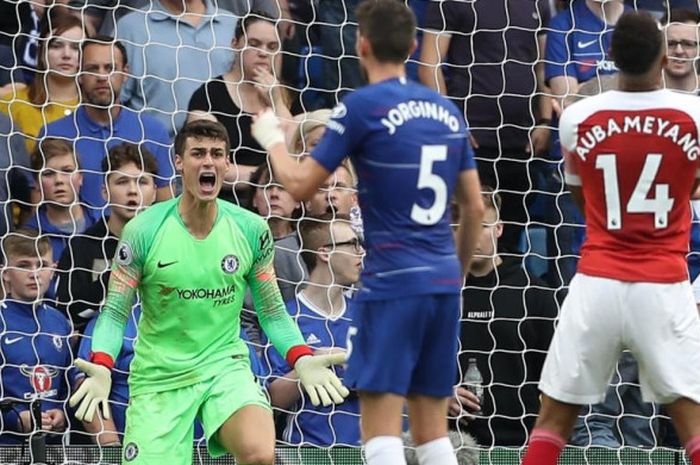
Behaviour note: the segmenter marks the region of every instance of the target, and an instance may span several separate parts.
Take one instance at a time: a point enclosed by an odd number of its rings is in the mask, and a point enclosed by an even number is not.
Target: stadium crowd
[[[357,174],[347,158],[310,201],[299,204],[277,181],[264,152],[251,133],[252,116],[269,106],[283,122],[289,153],[307,157],[319,141],[339,99],[365,82],[355,52],[354,0],[48,0],[8,0],[0,8],[0,230],[2,234],[2,300],[0,312],[0,396],[2,411],[0,444],[21,444],[33,428],[31,402],[41,400],[41,427],[55,443],[121,445],[129,396],[128,376],[142,310],[136,300],[114,373],[110,399],[111,417],[78,422],[66,400],[84,379],[73,365],[75,357],[89,358],[94,322],[106,295],[111,265],[125,223],[153,204],[179,195],[182,185],[174,164],[174,137],[185,123],[203,119],[220,123],[229,137],[231,162],[221,199],[243,206],[267,220],[275,245],[274,264],[280,290],[307,343],[319,354],[348,351],[353,318],[349,302],[357,289],[364,251]],[[450,97],[466,116],[481,178],[486,213],[471,273],[464,282],[459,360],[461,379],[472,358],[483,377],[483,395],[477,396],[457,379],[449,411],[451,430],[473,437],[479,446],[525,446],[539,407],[537,383],[585,231],[582,220],[563,183],[557,124],[558,113],[573,100],[614,88],[616,67],[607,54],[616,20],[629,8],[650,10],[665,27],[669,60],[664,76],[666,86],[679,92],[699,93],[697,69],[700,16],[696,0],[658,2],[638,0],[477,0],[473,2],[405,0],[419,19],[419,48],[409,60],[409,77]],[[297,374],[267,341],[248,295],[241,324],[253,369],[275,409],[279,445],[360,446],[358,399],[353,394],[340,406],[314,407],[299,387]],[[610,447],[679,446],[661,408],[642,402],[634,359],[627,355],[620,363],[606,402],[583,409],[571,444]],[[700,275],[700,229],[694,224],[688,256],[691,282]],[[695,219],[700,218],[700,204],[694,204]],[[396,119],[412,117],[408,108]]]

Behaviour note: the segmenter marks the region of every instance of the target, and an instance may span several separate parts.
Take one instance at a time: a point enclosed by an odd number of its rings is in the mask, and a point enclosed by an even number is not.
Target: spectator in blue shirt
[[[302,256],[310,272],[308,285],[291,301],[287,303],[288,310],[295,319],[308,345],[315,349],[316,354],[348,350],[348,337],[353,318],[345,295],[358,280],[364,251],[356,234],[350,225],[349,216],[326,214],[317,218],[309,218],[301,223],[300,228],[303,249]],[[283,440],[290,444],[308,444],[325,447],[341,445],[360,446],[359,409],[359,397],[351,395],[343,404],[327,407],[314,407],[301,392],[296,373],[274,349],[270,348],[268,354],[272,370],[269,392],[272,405],[280,409],[293,411],[287,420]]]
[[[46,237],[38,237],[32,231],[20,230],[5,236],[2,242],[2,250],[7,261],[2,271],[2,285],[6,295],[0,306],[0,351],[3,363],[0,369],[0,382],[3,400],[13,402],[12,408],[2,411],[2,431],[0,435],[0,444],[21,444],[35,428],[31,419],[31,404],[36,401],[41,401],[41,429],[50,433],[63,433],[68,425],[65,403],[69,394],[69,387],[75,379],[75,370],[70,368],[73,361],[70,342],[71,326],[67,319],[58,311],[41,303],[52,277],[54,264],[50,242]],[[60,441],[60,437],[49,436],[49,442]]]
[[[115,35],[125,46],[133,77],[125,85],[122,101],[135,110],[143,110],[159,119],[166,127],[171,137],[185,122],[190,98],[201,84],[225,73],[231,69],[233,61],[232,43],[236,26],[236,18],[229,14],[219,13],[215,2],[208,0],[154,0],[150,5],[126,15],[117,22]]]
[[[164,126],[153,117],[127,108],[119,104],[119,96],[129,70],[123,45],[107,37],[96,37],[82,42],[82,73],[79,78],[82,102],[74,114],[56,121],[44,127],[39,137],[61,137],[70,141],[79,157],[79,164],[83,174],[83,183],[80,193],[82,198],[88,205],[98,208],[105,207],[106,201],[102,194],[106,174],[102,169],[102,162],[111,147],[126,142],[141,144],[155,156],[158,163],[158,174],[156,178],[157,200],[164,200],[172,197],[171,185],[174,170],[170,154],[171,141]]]
[[[83,180],[77,157],[70,142],[64,139],[48,137],[42,140],[37,146],[31,156],[31,166],[41,201],[35,213],[29,220],[25,226],[50,239],[53,251],[53,257],[60,257],[69,239],[76,234],[81,234],[93,225],[99,217],[99,212],[88,208],[80,203],[79,193]]]

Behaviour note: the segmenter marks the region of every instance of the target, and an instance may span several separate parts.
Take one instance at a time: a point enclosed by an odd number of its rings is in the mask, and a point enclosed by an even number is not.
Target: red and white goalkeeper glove
[[[251,126],[251,132],[261,147],[268,151],[275,145],[280,143],[285,144],[285,136],[279,120],[272,110],[268,108],[254,117],[254,120]]]
[[[74,416],[79,420],[89,422],[93,420],[95,411],[101,406],[104,419],[110,419],[110,411],[108,405],[108,400],[111,388],[111,373],[110,369],[102,365],[90,362],[80,359],[76,359],[75,363],[76,367],[86,374],[87,376],[78,389],[69,399],[69,404],[72,408],[79,404],[80,405]]]
[[[293,366],[299,377],[301,383],[308,395],[313,405],[318,406],[321,402],[325,407],[333,403],[337,404],[342,403],[349,394],[349,390],[345,387],[334,373],[328,367],[335,365],[346,363],[346,353],[336,353],[327,355],[306,355],[299,358]]]

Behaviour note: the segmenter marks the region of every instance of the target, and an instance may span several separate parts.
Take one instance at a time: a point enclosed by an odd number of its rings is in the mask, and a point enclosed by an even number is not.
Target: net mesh
[[[9,27],[0,32],[0,78],[5,92],[1,110],[13,117],[0,123],[0,199],[3,205],[1,233],[32,217],[31,208],[48,198],[40,175],[55,170],[45,152],[37,165],[28,157],[40,139],[39,129],[65,115],[77,121],[76,104],[89,103],[81,96],[58,105],[29,99],[20,86],[33,72],[36,80],[61,84],[71,95],[65,79],[77,81],[76,70],[68,65],[52,77],[36,70],[45,59],[59,60],[56,43],[40,36],[41,17],[57,11],[80,18],[92,35],[100,32],[120,38],[129,57],[129,69],[123,68],[122,99],[133,109],[134,123],[128,132],[117,134],[117,116],[109,114],[100,132],[88,134],[80,144],[75,137],[58,136],[79,152],[98,147],[95,157],[101,158],[113,144],[127,140],[151,151],[159,165],[157,187],[177,193],[183,188],[173,166],[172,137],[189,115],[201,111],[223,121],[232,136],[233,162],[237,162],[225,185],[226,199],[250,206],[271,222],[295,225],[300,216],[324,211],[340,197],[356,195],[354,173],[345,181],[338,176],[317,195],[316,204],[302,204],[281,211],[271,192],[277,185],[270,176],[250,177],[257,160],[265,154],[249,135],[250,114],[239,111],[251,94],[227,87],[228,74],[244,54],[271,53],[282,47],[263,78],[246,75],[237,76],[241,84],[256,83],[260,89],[258,97],[286,120],[293,153],[307,154],[313,144],[312,132],[325,124],[330,114],[310,113],[317,108],[331,108],[336,100],[361,82],[351,43],[355,33],[354,0],[291,5],[253,1],[220,1],[214,19],[203,12],[185,19],[201,26],[183,25],[173,33],[165,36],[158,21],[148,22],[149,16],[158,15],[159,5],[149,1],[71,1],[44,11],[43,2],[4,0]],[[537,331],[551,331],[577,257],[573,242],[582,230],[561,180],[560,161],[555,157],[509,158],[505,129],[517,129],[526,133],[533,127],[506,122],[502,107],[510,96],[506,91],[498,95],[476,94],[471,96],[489,100],[501,117],[498,128],[474,126],[476,130],[496,131],[498,151],[493,159],[476,155],[481,163],[495,163],[491,185],[509,203],[520,203],[527,215],[522,219],[503,218],[507,228],[523,230],[515,250],[504,255],[524,261],[528,282],[498,288],[470,286],[466,292],[484,292],[488,308],[476,309],[463,320],[480,327],[489,342],[479,347],[463,347],[459,359],[479,354],[490,418],[477,420],[492,442],[497,441],[499,423],[518,424],[524,438],[536,415],[524,399],[535,392],[537,380],[532,376],[542,361],[547,347],[527,339],[525,327],[536,322]],[[632,405],[626,399],[639,397],[634,370],[619,366],[605,406],[584,409],[577,427],[583,448],[567,448],[559,464],[672,464],[689,463],[680,451],[663,447],[659,424],[668,420],[657,406]],[[363,462],[358,448],[279,447],[276,463],[355,464]],[[92,245],[101,251],[89,263],[72,256],[63,272],[83,271],[86,284],[105,294],[104,277],[117,245],[98,237]],[[47,447],[49,463],[119,463],[120,452],[117,448],[72,445]],[[73,328],[82,331],[98,307],[77,280],[67,288],[68,300],[55,304],[71,318]],[[278,243],[277,251],[294,271],[278,276],[286,298],[293,297],[301,281],[309,277],[299,253],[304,244]],[[289,34],[284,41],[275,33],[268,43],[249,29],[235,37],[235,23],[248,12],[267,8],[282,34]],[[84,182],[98,182],[93,199],[75,198],[90,214],[104,219],[108,213],[98,188],[113,171],[80,159]],[[70,227],[51,231],[53,250],[68,249],[79,255],[88,249],[71,248],[68,239],[86,237],[86,219],[70,211]],[[605,428],[620,446],[638,445],[625,440],[627,428],[646,429],[653,449],[595,447],[595,435]],[[522,449],[492,446],[481,448],[479,464],[518,464]],[[504,290],[521,303],[524,314],[493,319],[493,312]],[[28,448],[0,445],[0,463],[19,463],[30,459]],[[268,347],[259,337],[255,319],[249,311],[244,322],[257,352],[264,355]],[[523,28],[506,17],[503,27],[478,29],[472,34],[500,34],[508,51],[507,30]],[[497,63],[470,62],[462,67],[470,72],[484,66],[495,66],[500,79],[507,73],[507,56]],[[194,463],[233,463],[231,457],[213,461],[202,447],[194,448]],[[4,321],[2,339],[39,336],[42,331],[9,333],[10,324]],[[27,364],[3,360],[2,384],[11,380],[8,367],[18,371]],[[503,413],[499,393],[509,396],[521,414]],[[515,334],[516,347],[500,346],[497,339],[500,330]],[[515,374],[507,379],[494,379],[505,362]],[[37,391],[43,391],[41,373],[27,372]],[[353,226],[361,233],[361,212],[351,208]],[[407,63],[415,78],[420,58],[415,53]],[[533,101],[547,93],[535,86],[526,98]],[[427,1],[408,1],[417,13],[425,11]],[[520,183],[508,182],[509,171],[526,174]],[[50,287],[49,301],[60,301],[60,288]],[[269,380],[269,363],[264,360],[260,376]],[[530,32],[547,32],[542,18]],[[457,37],[466,33],[445,28],[441,32]],[[22,403],[38,396],[36,392],[15,400]],[[553,309],[553,313],[538,313],[535,305]],[[275,409],[278,414],[294,414],[294,409]],[[537,2],[553,10],[558,2]],[[63,51],[68,62],[78,59],[68,51]],[[110,56],[117,63],[120,51],[113,49]],[[7,386],[3,388],[2,399],[11,399]],[[286,9],[290,5],[296,14],[291,20]],[[0,435],[12,429],[4,421]],[[540,49],[532,64],[544,59]],[[534,126],[536,118],[534,108],[529,113]],[[138,204],[146,206],[142,191]],[[92,69],[87,74],[97,76],[100,71]],[[239,40],[240,49],[229,48]],[[76,45],[69,38],[67,48]]]

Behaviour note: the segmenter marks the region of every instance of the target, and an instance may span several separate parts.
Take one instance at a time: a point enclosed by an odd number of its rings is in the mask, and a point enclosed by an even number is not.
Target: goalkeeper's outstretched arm
[[[305,343],[299,328],[288,314],[277,285],[273,262],[274,252],[274,244],[269,228],[263,223],[264,227],[257,231],[256,238],[252,238],[251,242],[257,249],[254,265],[248,277],[248,282],[261,326],[278,352],[284,356],[290,366],[295,369],[303,386],[314,405],[328,405],[342,402],[349,392],[328,366],[345,363],[345,354],[313,356],[313,351]]]

